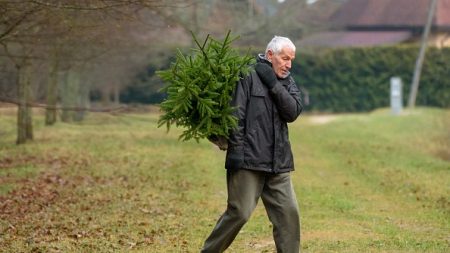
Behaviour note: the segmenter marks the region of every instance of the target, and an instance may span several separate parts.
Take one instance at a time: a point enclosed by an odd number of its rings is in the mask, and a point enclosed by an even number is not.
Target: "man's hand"
[[[268,89],[272,89],[275,85],[277,81],[277,78],[274,71],[271,66],[270,66],[267,64],[258,62],[255,66],[255,69],[262,82],[266,85]]]
[[[224,151],[227,150],[228,146],[228,141],[225,137],[221,136],[211,135],[213,136],[209,136],[207,139],[218,147],[219,147],[219,149]]]

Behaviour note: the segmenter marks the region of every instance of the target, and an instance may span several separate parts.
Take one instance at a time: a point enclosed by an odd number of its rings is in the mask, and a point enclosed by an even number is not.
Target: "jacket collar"
[[[261,53],[257,55],[257,57],[256,61],[261,63],[265,63],[272,67],[272,63],[268,60],[267,59],[265,56],[266,55]]]

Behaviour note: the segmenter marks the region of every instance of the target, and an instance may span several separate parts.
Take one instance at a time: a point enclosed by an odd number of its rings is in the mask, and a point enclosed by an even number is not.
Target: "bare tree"
[[[24,143],[33,136],[30,105],[33,99],[31,92],[32,81],[37,79],[35,75],[43,75],[33,70],[36,65],[48,65],[47,80],[47,103],[46,124],[51,125],[56,121],[56,105],[58,98],[62,99],[63,107],[70,109],[78,106],[85,108],[90,86],[84,80],[95,79],[86,77],[99,71],[86,70],[86,66],[93,66],[93,63],[98,63],[98,59],[107,59],[120,58],[120,50],[116,50],[119,45],[126,47],[126,42],[129,38],[129,31],[123,27],[139,21],[140,12],[176,6],[180,1],[123,0],[119,1],[105,1],[101,0],[76,2],[72,1],[40,0],[18,1],[0,1],[0,57],[9,59],[14,65],[17,76],[18,116],[18,136],[17,143]],[[104,77],[120,71],[110,71],[121,69],[118,65],[120,61],[110,64],[102,64],[105,70]],[[63,118],[67,120],[78,116],[70,116],[69,110],[64,110]],[[110,82],[116,91],[120,89],[118,82]],[[61,89],[64,93],[58,95]]]
[[[25,109],[39,99],[46,98],[46,124],[51,125],[56,122],[58,109],[62,109],[63,119],[69,121],[83,119],[82,109],[94,110],[89,101],[89,94],[92,89],[101,90],[105,100],[119,102],[119,92],[132,80],[139,70],[144,69],[149,63],[158,59],[157,53],[170,48],[192,46],[191,31],[200,36],[211,34],[215,36],[222,36],[230,29],[236,34],[241,34],[244,39],[239,41],[247,45],[254,42],[254,37],[258,37],[257,41],[265,41],[258,35],[272,36],[265,31],[269,23],[268,15],[274,17],[279,9],[276,1],[267,1],[264,5],[254,0],[236,0],[230,1],[208,0],[114,0],[73,1],[69,0],[0,0],[0,57],[8,76],[16,75],[17,84],[8,81],[7,88],[1,88],[0,92],[17,95],[20,119],[30,111]],[[17,129],[26,129],[24,121],[31,125],[32,121],[19,120]],[[43,82],[47,84],[41,89],[36,89],[37,85]],[[42,94],[33,94],[32,90],[38,90]],[[21,137],[19,143],[27,141]],[[25,136],[21,131],[20,136]]]
[[[33,55],[36,50],[35,44],[31,43],[31,39],[36,39],[35,35],[39,29],[39,25],[42,20],[35,15],[42,10],[35,6],[21,6],[22,10],[17,10],[14,5],[22,5],[13,1],[3,2],[0,3],[0,8],[2,15],[0,35],[0,43],[2,46],[2,55],[8,57],[15,67],[17,75],[17,82],[18,110],[18,128],[17,143],[21,144],[33,138],[31,109],[28,104],[32,97],[31,88],[33,61],[39,56]],[[34,23],[29,21],[34,19]]]

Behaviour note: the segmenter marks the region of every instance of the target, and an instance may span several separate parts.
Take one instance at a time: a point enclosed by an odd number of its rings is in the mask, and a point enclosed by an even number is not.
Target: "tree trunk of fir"
[[[24,144],[28,140],[32,140],[33,138],[32,110],[32,109],[28,104],[31,100],[31,95],[30,72],[30,66],[24,65],[18,68],[18,84],[17,82],[19,106],[18,110],[17,127],[18,131],[16,144]]]
[[[58,88],[58,60],[56,54],[53,58],[53,61],[50,67],[49,74],[49,79],[47,85],[47,102],[48,108],[46,108],[46,110],[45,125],[49,126],[55,124],[57,119],[57,112],[56,108],[57,104]]]

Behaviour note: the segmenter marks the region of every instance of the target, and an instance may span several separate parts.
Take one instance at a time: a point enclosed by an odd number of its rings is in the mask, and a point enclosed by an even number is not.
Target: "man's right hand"
[[[207,139],[218,147],[219,147],[219,149],[224,151],[227,150],[228,146],[228,141],[226,137],[222,136],[211,135],[213,136],[209,136]]]

